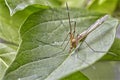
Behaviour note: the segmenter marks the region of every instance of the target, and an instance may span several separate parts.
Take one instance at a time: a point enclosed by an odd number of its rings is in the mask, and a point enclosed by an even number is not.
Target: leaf
[[[62,80],[90,80],[79,71],[77,72],[76,72],[64,77],[65,78],[59,79]]]
[[[120,39],[119,38],[115,38],[115,40],[112,46],[109,51],[110,53],[111,51],[114,55],[109,54],[109,53],[102,58],[101,61],[120,61],[120,44],[119,46],[120,42]]]
[[[61,46],[62,43],[66,36],[69,31],[69,26],[67,14],[66,9],[57,9],[53,10],[49,9],[44,9],[42,10],[37,12],[30,15],[23,25],[21,27],[20,32],[22,41],[15,60],[14,61],[6,72],[4,78],[2,79],[7,80],[11,79],[14,80],[18,80],[16,79],[25,80],[36,80],[34,79],[43,80],[56,80],[61,78],[69,74],[89,66],[98,60],[103,56],[107,53],[99,53],[94,52],[84,43],[80,47],[80,45],[74,50],[70,54],[69,51],[69,44],[67,47],[64,52],[63,50],[67,42],[67,39],[65,42],[63,46]],[[118,22],[118,20],[113,18],[109,17],[110,18],[98,28],[88,35],[86,39],[85,39],[89,45],[93,48],[98,51],[102,50],[107,52],[111,46],[113,42],[115,37],[116,29]],[[77,25],[76,26],[76,34],[82,33],[81,32],[86,29],[92,24],[100,17],[102,16],[101,14],[91,13],[88,12],[83,10],[76,9],[72,9],[70,12],[71,16],[71,21],[76,21]],[[73,27],[73,22],[72,25]]]
[[[115,9],[117,5],[118,0],[93,0],[89,3],[88,8],[90,10],[91,10],[103,13],[107,13],[112,14]]]
[[[5,5],[4,0],[0,0],[0,80],[1,80],[1,79],[3,76],[6,70],[12,61],[14,60],[16,52],[17,46],[13,45],[5,44],[9,42],[8,41],[10,42],[14,42],[15,44],[18,43],[19,40],[14,38],[18,37],[16,29],[18,28],[16,26],[16,28],[9,24],[13,24],[11,20],[11,16],[10,18],[9,13],[6,6]],[[13,35],[14,33],[14,37]],[[13,27],[10,27],[11,26]],[[13,40],[14,39],[16,40]]]
[[[118,77],[119,79],[119,65],[120,63],[117,61],[100,61],[102,62],[98,62],[92,65],[93,67],[94,65],[94,68],[90,67],[86,68],[87,69],[82,70],[82,74],[83,72],[89,79],[90,80],[114,80]]]
[[[16,12],[22,10],[31,5],[39,4],[42,5],[50,6],[51,5],[55,6],[59,5],[60,2],[59,1],[49,0],[5,0],[6,3],[9,9],[11,15],[15,14]]]
[[[18,31],[20,27],[24,22],[29,15],[35,12],[40,10],[42,8],[48,8],[45,6],[36,5],[28,6],[25,10],[17,12],[14,16],[10,16],[9,13],[9,12],[6,6],[5,5],[4,1],[2,0],[0,0],[1,1],[0,6],[0,11],[1,9],[0,16],[0,38],[1,38],[7,41],[12,42],[18,45],[19,45],[20,38],[19,37],[19,32]]]
[[[3,76],[3,75],[8,67],[9,67],[10,63],[14,60],[16,54],[16,50],[15,50],[12,48],[7,46],[7,45],[0,43],[0,79],[1,80],[1,79]]]
[[[9,14],[8,8],[6,6],[4,2],[4,0],[0,0],[0,67],[1,65],[0,70],[0,80],[1,80],[2,77],[6,70],[14,59],[17,52],[18,45],[20,44],[19,32],[18,31],[21,25],[29,15],[35,12],[40,10],[41,9],[39,8],[44,6],[33,5],[28,7],[24,10],[16,13],[15,15],[11,17]]]
[[[4,2],[4,0],[0,0],[0,38],[1,38],[7,41],[12,42],[16,44],[20,43],[19,42],[19,38],[18,29],[20,25],[18,27],[17,23],[18,24],[16,19],[16,23],[15,24],[14,20],[10,17],[9,12]]]

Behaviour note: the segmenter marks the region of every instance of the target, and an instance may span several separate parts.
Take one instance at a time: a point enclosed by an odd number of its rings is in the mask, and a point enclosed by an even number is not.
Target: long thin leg
[[[79,57],[79,54],[77,54],[77,58],[81,60],[85,63],[89,65],[94,69],[95,69],[95,67],[91,65],[91,64],[85,61],[85,58],[84,60]],[[82,47],[82,45],[84,41],[83,39],[80,44],[78,49],[77,49],[79,52],[81,45]]]
[[[67,43],[64,48],[65,49],[63,49],[60,51],[56,53],[57,54],[52,56],[54,56],[58,55],[60,53],[64,52],[67,47],[68,44],[70,40],[69,39]],[[58,56],[63,56],[61,55],[65,56],[63,55],[69,55],[67,54],[62,54]]]
[[[63,43],[61,45],[62,47],[64,43],[67,39],[69,34],[71,33],[69,32],[66,37],[63,41]],[[55,11],[52,7],[49,6],[49,7],[52,11],[54,15],[55,14],[54,10]],[[62,20],[60,20],[63,25],[65,26]],[[59,19],[57,15],[55,15],[58,19]],[[48,2],[47,4],[49,5]]]
[[[68,16],[70,29],[70,32],[72,32],[72,27],[71,23],[70,18],[69,8],[67,3],[66,1],[66,5]]]
[[[58,55],[59,56],[69,55],[67,54],[62,54],[60,53],[64,52],[69,42],[70,41],[68,41],[64,48],[65,49],[61,49],[63,50],[57,52],[53,55],[48,57],[44,57],[47,58],[54,57]],[[57,47],[58,46],[52,45],[49,43],[41,41],[37,39],[35,40],[46,45],[49,45],[53,47]],[[60,54],[61,54],[62,55],[60,55]]]
[[[76,28],[76,21],[72,21],[70,22],[75,24],[74,25],[73,36],[75,36]]]
[[[63,46],[64,43],[67,39],[70,33],[71,32],[69,32],[63,41],[64,42],[60,45]]]
[[[63,21],[61,21],[63,20],[59,18],[58,15],[55,14],[55,10],[52,6],[51,7],[49,3],[47,3],[49,7],[52,11],[55,16],[56,17],[60,20],[61,24],[63,24],[64,27],[65,25]]]
[[[67,35],[65,39],[64,39],[62,44],[61,45],[62,47],[64,43],[67,39],[69,34],[71,34],[71,30],[72,31],[70,19],[69,8],[67,4],[66,2],[66,4],[68,15],[70,28],[70,31]],[[54,10],[51,6],[50,8],[53,12],[55,15]],[[61,19],[61,23],[64,25],[63,21]],[[57,15],[56,17],[58,17]]]
[[[93,52],[102,53],[108,53],[112,55],[117,56],[117,55],[111,52],[103,51],[98,51],[94,50],[84,39],[84,41],[87,45]]]
[[[71,40],[72,31],[72,27],[70,17],[69,8],[67,3],[66,1],[66,5],[68,16],[69,21],[70,33],[70,38]],[[69,54],[71,51],[72,47],[70,47]]]
[[[83,42],[82,40],[79,46],[78,50],[79,52],[81,45],[82,47]]]
[[[74,27],[73,36],[75,36],[76,28],[76,20],[74,23]]]
[[[69,34],[71,35],[71,32],[69,32],[61,45],[62,47],[64,43],[67,39]],[[76,21],[74,21],[74,27],[73,36],[75,36],[75,32],[76,28],[75,30],[76,26]]]
[[[63,52],[66,48],[70,40],[69,39],[63,50]]]

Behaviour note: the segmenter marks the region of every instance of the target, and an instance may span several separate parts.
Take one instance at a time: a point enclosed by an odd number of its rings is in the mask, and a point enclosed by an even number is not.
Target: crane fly
[[[109,16],[107,15],[106,15],[102,17],[92,24],[89,28],[85,30],[81,33],[76,35],[75,34],[76,30],[75,32],[76,24],[76,22],[75,21],[71,21],[70,17],[69,8],[67,2],[66,3],[67,16],[68,18],[69,27],[70,31],[69,29],[69,34],[68,33],[65,39],[64,39],[61,45],[62,46],[68,37],[69,36],[69,39],[64,48],[63,50],[62,48],[62,51],[56,53],[60,53],[63,52],[66,48],[69,42],[70,44],[69,53],[71,53],[72,49],[74,49],[78,46],[79,42],[81,42],[80,47],[83,41],[84,41],[91,50],[95,52],[105,53],[107,51],[96,51],[90,47],[84,39],[88,36],[88,34],[95,30],[97,28],[103,23],[106,21]],[[36,40],[45,44],[49,44],[50,46],[50,44],[51,43],[42,42],[44,41]],[[70,23],[74,22],[74,30],[72,30],[72,24]],[[55,43],[51,44],[51,45],[55,45],[57,43]],[[52,8],[50,6],[50,9],[54,10]],[[60,22],[63,24],[64,24],[62,21]],[[109,53],[114,54],[112,52]],[[58,17],[57,14],[56,17]],[[55,11],[51,11],[53,12]]]
[[[79,42],[81,42],[80,47],[83,42],[83,40],[92,51],[102,53],[106,53],[106,51],[96,51],[88,45],[86,41],[85,40],[85,39],[88,35],[90,33],[100,26],[103,22],[104,24],[104,21],[106,21],[108,17],[108,15],[106,15],[97,20],[96,22],[92,24],[89,28],[85,30],[81,33],[76,35],[75,34],[76,30],[75,32],[76,24],[76,22],[75,21],[71,21],[70,16],[68,4],[66,2],[66,7],[68,19],[69,27],[70,31],[69,29],[69,34],[67,34],[66,38],[63,40],[62,45],[61,43],[59,44],[53,42],[52,44],[42,41],[37,39],[37,41],[38,41],[45,44],[53,46],[58,45],[59,45],[60,46],[61,44],[61,47],[62,46],[68,37],[69,36],[69,40],[67,40],[67,42],[64,47],[65,48],[61,48],[63,49],[59,51],[52,55],[53,56],[59,55],[57,54],[60,53],[64,52],[64,51],[66,48],[69,42],[70,45],[69,52],[70,54],[72,50],[76,48],[79,44]],[[74,22],[74,28],[73,29],[75,30],[72,30],[72,24],[70,23]],[[117,56],[117,55],[111,52],[109,53],[116,56]],[[64,22],[61,21],[61,22],[64,26]],[[56,17],[58,17],[57,14]],[[54,10],[51,8],[49,9],[51,9]],[[51,11],[53,12],[55,11]]]
[[[71,52],[71,50],[77,47],[78,43],[84,40],[87,36],[87,35],[93,31],[100,26],[103,22],[107,20],[108,16],[109,15],[106,15],[99,19],[92,25],[86,30],[79,34],[78,33],[75,37],[75,33],[76,21],[74,24],[74,30],[72,33],[72,27],[70,17],[69,8],[67,2],[66,5],[68,17],[70,30],[69,34],[70,40],[69,38],[68,44],[70,41],[70,48],[69,52]],[[88,46],[89,47],[93,50],[89,45],[85,42]],[[65,41],[67,39],[63,40]],[[67,35],[67,37],[68,37],[68,36]],[[65,47],[66,49],[66,46]],[[63,42],[63,43],[64,43],[64,42]]]

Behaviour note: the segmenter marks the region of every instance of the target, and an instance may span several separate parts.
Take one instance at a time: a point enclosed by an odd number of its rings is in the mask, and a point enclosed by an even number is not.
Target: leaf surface
[[[30,80],[28,79],[35,80],[35,79],[42,80],[56,80],[61,78],[69,74],[81,69],[85,68],[89,66],[98,60],[107,53],[101,53],[93,52],[84,42],[80,47],[80,43],[70,54],[69,51],[69,44],[67,47],[63,52],[63,50],[69,39],[69,38],[66,40],[63,46],[61,46],[62,43],[69,31],[69,25],[68,20],[67,13],[66,9],[57,9],[53,10],[49,9],[40,9],[42,10],[37,12],[30,15],[30,16],[21,27],[20,32],[22,41],[17,55],[16,58],[5,74],[4,80],[10,80],[8,79],[17,80],[17,79],[24,80]],[[109,17],[105,22],[87,36],[85,40],[91,47],[97,51],[105,51],[107,52],[111,46],[113,42],[115,37],[116,29],[118,22],[118,20],[113,18]],[[92,13],[82,10],[76,9],[71,9],[70,11],[71,17],[71,21],[76,21],[77,25],[76,26],[76,34],[78,33],[79,34],[86,29],[91,25],[99,18],[103,15],[100,14]],[[73,27],[73,25],[75,24],[71,23]]]
[[[76,72],[75,72],[59,80],[81,80],[79,79],[84,80],[90,80],[85,76],[79,71],[78,71]]]
[[[115,40],[111,48],[110,48],[109,52],[112,52],[112,54],[110,54],[109,53],[102,58],[101,61],[120,61],[120,45],[119,44],[120,44],[120,39],[119,38],[115,38]],[[113,55],[112,55],[113,54]]]
[[[21,25],[26,19],[28,16],[36,11],[40,10],[41,8],[38,7],[42,7],[44,6],[33,5],[28,7],[24,10],[16,13],[14,16],[10,16],[9,11],[4,1],[5,0],[0,0],[0,67],[1,65],[0,70],[0,79],[1,79],[6,70],[14,59],[17,52],[18,45],[20,44],[19,31],[18,31]]]
[[[12,15],[19,11],[24,9],[29,6],[32,5],[38,4],[41,5],[52,6],[50,5],[54,6],[58,6],[60,3],[60,1],[48,0],[5,0],[6,3],[9,9],[11,15]]]

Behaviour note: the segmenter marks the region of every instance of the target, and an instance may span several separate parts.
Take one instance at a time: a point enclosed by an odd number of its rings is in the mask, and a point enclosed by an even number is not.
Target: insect
[[[99,19],[92,25],[87,29],[81,33],[76,35],[75,36],[76,29],[75,31],[76,26],[76,22],[75,21],[71,21],[70,16],[68,4],[66,2],[66,6],[68,18],[69,25],[70,29],[69,27],[70,31],[69,29],[69,34],[67,34],[67,35],[63,42],[62,41],[62,45],[60,42],[61,47],[62,46],[66,40],[66,38],[67,40],[69,35],[69,40],[66,41],[69,41],[65,44],[64,48],[62,47],[62,50],[59,51],[55,53],[56,54],[52,56],[55,56],[59,54],[57,53],[61,53],[64,52],[64,51],[66,48],[69,42],[70,46],[69,51],[70,54],[74,48],[75,49],[78,45],[80,41],[81,42],[80,47],[83,42],[84,41],[91,50],[95,52],[102,53],[106,53],[106,51],[96,51],[88,45],[86,41],[85,40],[85,39],[89,33],[90,33],[100,26],[103,22],[107,20],[108,16],[109,15],[106,15]],[[38,40],[36,40],[42,43],[47,44],[53,46],[55,46],[56,45],[56,43],[52,42],[54,43],[48,43]],[[72,22],[74,22],[74,30],[72,30]],[[50,8],[52,11],[53,12],[55,11],[50,7]],[[60,23],[64,25],[64,22],[60,21],[62,22]],[[111,54],[115,55],[112,53],[111,53]],[[58,17],[57,15],[56,17]],[[57,48],[58,46],[56,46]],[[58,44],[57,45],[60,45]]]
[[[70,41],[70,48],[69,53],[71,53],[71,50],[77,47],[78,43],[84,41],[84,40],[87,36],[87,35],[93,31],[98,27],[105,21],[106,21],[106,20],[108,17],[108,15],[106,15],[99,19],[92,25],[86,30],[79,34],[78,33],[75,37],[75,33],[76,21],[74,24],[74,31],[72,31],[72,27],[70,17],[69,8],[67,3],[66,2],[67,13],[69,22],[70,30],[69,34],[70,40],[69,38],[68,44]],[[95,50],[91,48],[87,43],[88,42],[85,42],[88,46],[90,48],[94,51]],[[65,41],[67,39],[63,40]],[[66,49],[66,46],[65,47]],[[63,43],[64,43],[64,42],[63,42]]]

